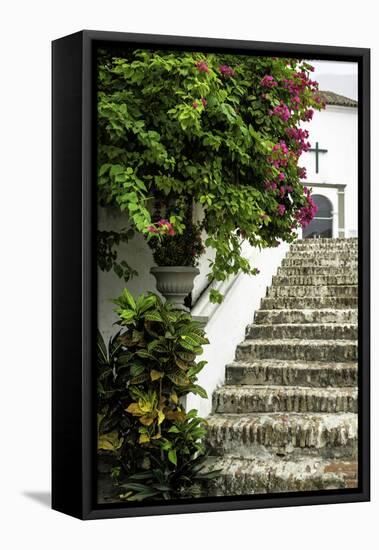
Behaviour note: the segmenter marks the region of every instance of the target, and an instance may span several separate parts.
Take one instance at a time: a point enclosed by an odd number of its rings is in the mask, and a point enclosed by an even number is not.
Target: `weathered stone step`
[[[261,385],[296,386],[319,387],[352,387],[357,385],[358,371],[357,363],[353,362],[338,362],[330,363],[314,361],[297,361],[266,359],[247,362],[235,362],[229,363],[226,367],[226,383],[233,385]]]
[[[246,339],[289,339],[293,338],[302,339],[349,339],[347,340],[357,339],[357,324],[315,323],[297,324],[292,323],[288,324],[255,324],[249,325],[246,329]]]
[[[358,251],[358,241],[349,242],[351,241],[346,242],[320,243],[299,243],[298,241],[290,246],[290,251],[297,251],[299,252],[311,250],[330,251],[334,251],[338,252],[345,251]]]
[[[305,285],[303,286],[317,285],[324,286],[329,285],[333,286],[342,285],[358,285],[358,272],[356,271],[350,274],[328,275],[276,275],[272,277],[272,286],[298,286]]]
[[[273,413],[269,414],[215,414],[207,417],[207,447],[211,455],[221,456],[225,454],[232,456],[250,458],[269,456],[270,452],[280,456],[309,455],[313,454],[324,457],[348,457],[352,459],[357,458],[357,415],[353,413],[340,413],[336,414],[320,413],[313,414],[295,413]]]
[[[236,361],[249,361],[257,359],[280,359],[297,360],[337,362],[342,361],[358,361],[358,346],[356,340],[318,340],[284,339],[276,340],[272,339],[264,340],[254,340],[250,339],[243,342],[238,345],[236,351]]]
[[[295,460],[285,460],[279,457],[247,459],[226,456],[221,458],[211,457],[207,460],[209,469],[221,470],[220,475],[211,482],[209,489],[209,496],[228,496],[285,492],[290,492],[340,489],[357,487],[357,461],[330,459],[319,459],[315,457],[308,457]]]
[[[265,310],[256,310],[254,318],[254,323],[259,324],[275,324],[296,323],[300,324],[309,323],[357,323],[358,319],[358,313],[357,309],[311,309]]]
[[[297,286],[272,286],[268,288],[267,297],[292,297],[297,298],[308,297],[319,297],[321,298],[330,296],[333,297],[358,297],[358,285],[333,285],[315,286],[299,285]]]
[[[317,237],[313,238],[300,238],[293,242],[298,244],[307,243],[335,243],[354,242],[358,242],[358,237],[339,237],[333,238],[327,237],[321,238],[323,237]]]
[[[282,260],[282,266],[297,267],[311,267],[315,266],[336,267],[340,268],[342,270],[346,268],[357,268],[358,264],[357,260],[351,258],[344,260],[335,255],[331,258],[326,258],[321,255],[316,254],[312,257],[307,258],[305,257],[297,257],[289,255]]]
[[[349,248],[358,246],[358,238],[347,238],[345,239],[299,239],[292,243],[290,247],[292,249],[299,249],[317,247],[322,247],[335,249],[336,248]]]
[[[353,387],[333,388],[323,388],[288,386],[238,386],[226,385],[214,391],[212,401],[213,413],[227,413],[242,414],[262,412],[323,412],[328,413],[351,412],[357,412],[357,389]]]
[[[321,252],[310,250],[299,252],[300,251],[291,252],[293,251],[288,252],[286,257],[293,260],[297,259],[306,260],[310,260],[315,259],[316,256],[324,260],[335,261],[336,259],[341,262],[345,261],[352,261],[350,260],[358,261],[358,255],[356,251],[346,251],[336,252],[332,250],[325,251]]]
[[[286,310],[293,309],[313,309],[317,308],[322,309],[332,308],[343,309],[352,309],[358,307],[358,298],[351,296],[340,296],[336,297],[332,296],[322,297],[311,297],[308,296],[299,298],[291,297],[278,297],[270,298],[270,297],[262,299],[261,305],[262,309],[282,309]]]
[[[343,275],[347,276],[349,275],[356,276],[358,272],[357,266],[351,268],[348,266],[344,266],[341,270],[341,267],[333,266],[327,266],[314,265],[306,267],[302,266],[288,267],[290,266],[279,267],[277,273],[278,276],[313,276],[311,275],[320,276],[338,276]]]

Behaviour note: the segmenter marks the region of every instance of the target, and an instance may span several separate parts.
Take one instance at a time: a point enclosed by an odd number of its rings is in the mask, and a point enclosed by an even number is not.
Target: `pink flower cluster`
[[[268,156],[267,160],[269,164],[273,165],[275,168],[279,169],[280,167],[284,167],[288,165],[288,160],[289,150],[284,140],[280,140],[279,143],[274,145],[272,150],[272,154]]]
[[[303,228],[307,226],[313,219],[316,214],[318,209],[311,196],[310,190],[306,187],[304,187],[304,193],[306,196],[307,204],[299,209],[296,213],[295,216],[297,220]]]
[[[306,168],[304,167],[297,167],[297,169],[298,175],[300,179],[307,179],[307,175]]]
[[[278,213],[281,217],[282,216],[285,214],[286,210],[286,206],[283,204],[278,204]]]
[[[297,72],[292,79],[283,79],[283,87],[287,89],[290,93],[290,102],[291,108],[295,111],[299,111],[301,107],[301,99],[300,97],[305,88],[309,89],[314,93],[316,93],[318,89],[318,82],[314,80],[310,79],[306,71],[300,70],[302,71]],[[305,121],[310,121],[313,116],[313,109],[307,109],[303,115],[302,113],[301,119]],[[319,101],[316,99],[317,103]]]
[[[300,128],[294,127],[286,128],[286,132],[289,137],[294,140],[296,144],[296,149],[300,155],[303,151],[308,151],[311,146],[309,142],[305,140],[309,137],[309,132]]]
[[[302,115],[302,120],[308,122],[312,120],[314,114],[314,110],[310,108],[311,109],[306,110],[303,116]]]
[[[282,199],[287,193],[292,193],[293,191],[293,190],[292,186],[286,185],[279,187],[279,194]]]
[[[147,229],[149,233],[165,235],[164,234],[171,236],[175,236],[175,231],[171,223],[166,219],[162,219],[154,225],[150,225]]]
[[[228,77],[232,77],[235,76],[235,70],[231,67],[227,65],[222,65],[218,67],[221,74]]]
[[[262,79],[261,78],[260,85],[267,88],[272,88],[278,86],[278,84],[275,80],[273,76],[269,75],[265,75]]]
[[[196,64],[196,66],[199,72],[202,72],[209,73],[209,68],[206,62],[204,61],[198,61]]]
[[[269,111],[270,116],[271,115],[278,116],[281,120],[286,121],[284,122],[288,121],[291,116],[291,114],[290,110],[286,104],[281,100],[280,105],[277,106],[273,109]]]

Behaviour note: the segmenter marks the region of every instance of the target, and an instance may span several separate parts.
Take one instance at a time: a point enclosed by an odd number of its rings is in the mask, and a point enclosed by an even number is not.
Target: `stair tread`
[[[235,495],[285,492],[353,487],[357,487],[357,461],[338,459],[329,459],[314,457],[298,457],[294,460],[274,456],[261,458],[240,458],[226,455],[222,457],[209,457],[207,464],[208,469],[221,469],[220,475],[213,483],[213,494]]]
[[[245,385],[229,384],[221,387],[215,390],[215,394],[228,393],[248,394],[257,393],[267,393],[271,392],[280,395],[284,393],[293,394],[300,393],[304,394],[308,393],[321,394],[331,394],[329,395],[338,394],[357,394],[358,391],[356,387],[352,386],[338,387],[326,387],[321,388],[310,386],[288,386],[266,385]]]
[[[358,323],[345,323],[337,322],[321,323],[323,322],[315,323],[294,323],[289,322],[285,323],[275,323],[275,327],[289,327],[287,326],[294,327],[357,327]],[[260,323],[258,324],[254,322],[247,326],[251,327],[255,326],[264,327],[272,327],[274,323]]]
[[[274,345],[298,345],[302,343],[313,346],[318,346],[325,345],[323,346],[340,345],[357,345],[357,340],[343,339],[313,339],[315,340],[297,338],[275,339],[257,339],[249,338],[251,339],[246,339],[237,346],[258,345],[267,345],[265,344]]]
[[[291,360],[285,359],[257,359],[252,361],[233,361],[227,364],[227,367],[231,368],[236,367],[244,367],[249,368],[264,367],[287,368],[307,369],[334,368],[339,369],[354,368],[358,368],[357,362],[350,361],[342,362],[312,361]]]
[[[207,417],[207,425],[222,424],[226,426],[243,427],[250,424],[281,423],[288,426],[292,424],[309,423],[322,424],[331,429],[345,423],[352,423],[352,427],[356,429],[358,419],[356,413],[349,412],[331,413],[315,413],[310,412],[306,413],[298,412],[270,412],[265,413],[248,413],[244,414],[234,413],[213,413]]]

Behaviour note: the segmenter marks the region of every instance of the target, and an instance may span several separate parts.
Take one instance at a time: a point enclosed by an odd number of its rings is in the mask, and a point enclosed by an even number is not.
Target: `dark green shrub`
[[[204,361],[196,363],[195,358],[202,353],[202,346],[208,343],[200,326],[187,313],[173,310],[153,293],[141,295],[136,301],[126,289],[116,301],[121,329],[110,341],[107,349],[100,334],[98,341],[98,452],[112,455],[116,461],[112,474],[120,489],[120,498],[131,500],[173,498],[180,498],[202,494],[206,480],[214,475],[203,470],[205,451],[204,443],[205,423],[195,410],[186,412],[182,403],[183,397],[191,392],[206,398],[206,391],[197,384],[197,375],[205,365]]]

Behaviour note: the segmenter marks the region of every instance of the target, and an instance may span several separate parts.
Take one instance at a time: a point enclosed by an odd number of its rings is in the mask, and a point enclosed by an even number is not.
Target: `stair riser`
[[[352,324],[357,323],[358,319],[357,310],[316,310],[258,310],[255,314],[254,323],[259,324],[279,324],[294,323],[298,324],[313,323],[347,323]]]
[[[352,269],[357,269],[358,265],[357,259],[352,259],[342,260],[335,256],[331,258],[318,257],[316,254],[315,257],[297,257],[291,256],[283,259],[281,266],[284,267],[315,267],[319,266],[330,267],[334,267],[344,271],[345,268]]]
[[[296,492],[326,490],[335,490],[347,488],[357,487],[356,479],[349,479],[344,476],[333,473],[317,474],[304,478],[297,478],[296,471],[296,463],[295,461],[293,476],[284,479],[272,472],[268,463],[266,472],[232,473],[225,473],[210,483],[209,490],[209,496],[230,496],[254,494],[268,494],[286,492]]]
[[[342,252],[338,252],[332,251],[324,252],[309,250],[311,251],[297,252],[290,252],[286,255],[286,259],[299,260],[307,260],[311,261],[315,259],[315,257],[321,259],[325,261],[336,261],[343,262],[358,261],[358,255],[356,251]]]
[[[245,362],[257,359],[277,359],[317,361],[327,361],[331,362],[346,361],[358,361],[358,347],[356,343],[344,343],[334,342],[330,345],[320,344],[316,341],[312,341],[289,344],[275,343],[256,343],[252,340],[239,345],[236,351],[236,360]]]
[[[333,286],[344,285],[358,285],[358,273],[350,275],[309,275],[305,276],[301,275],[291,276],[274,276],[272,280],[272,285],[276,286],[301,285],[307,286],[314,285],[326,286],[329,285]]]
[[[352,340],[357,339],[357,326],[355,325],[295,325],[288,324],[286,325],[251,325],[246,328],[246,339],[289,339],[293,338],[308,339],[343,339]]]
[[[346,266],[342,269],[340,267],[332,266],[316,266],[306,267],[302,266],[292,267],[287,266],[283,267],[279,267],[277,272],[278,276],[290,277],[295,276],[340,276],[340,275],[356,277],[358,270],[357,266],[350,268]]]
[[[333,251],[338,253],[343,252],[358,251],[358,244],[349,242],[347,243],[341,243],[335,244],[331,247],[328,243],[324,243],[298,244],[298,243],[291,245],[289,249],[291,253],[296,252],[320,251],[321,252],[329,252]]]
[[[313,395],[308,392],[297,392],[297,394],[291,395],[280,393],[261,394],[252,392],[241,395],[233,392],[227,393],[217,393],[216,391],[213,396],[213,412],[218,413],[232,413],[236,414],[257,413],[286,412],[300,412],[306,413],[317,412],[331,413],[350,412],[357,412],[357,395],[353,396],[347,393],[336,396],[326,393],[323,395],[318,392]]]
[[[262,309],[299,309],[303,308],[308,309],[313,309],[317,308],[322,309],[332,308],[349,309],[357,308],[358,304],[358,297],[334,297],[330,296],[328,297],[311,297],[297,298],[287,297],[263,298],[261,305]]]
[[[210,453],[215,456],[221,456],[225,454],[238,457],[251,458],[271,453],[288,458],[292,458],[298,455],[305,456],[319,456],[325,458],[344,458],[357,459],[357,430],[342,426],[330,430],[312,426],[298,426],[268,425],[248,426],[240,428],[216,426],[209,426],[207,437],[207,447]]]
[[[262,367],[256,366],[232,365],[227,365],[226,370],[226,383],[236,385],[267,385],[290,386],[319,387],[349,387],[357,385],[358,369],[353,366],[340,367],[330,366],[306,368],[291,366],[266,366]]]
[[[304,286],[294,286],[270,287],[267,292],[267,297],[271,298],[280,297],[290,297],[299,298],[306,297],[310,298],[315,297],[358,297],[358,286]]]

